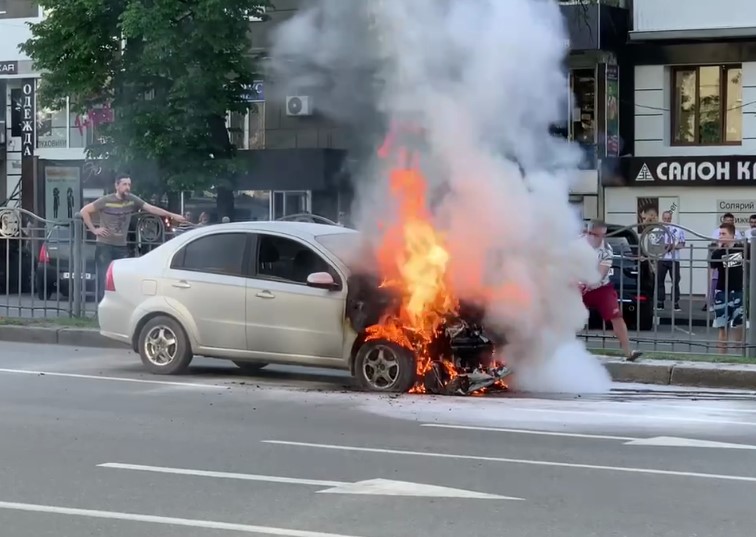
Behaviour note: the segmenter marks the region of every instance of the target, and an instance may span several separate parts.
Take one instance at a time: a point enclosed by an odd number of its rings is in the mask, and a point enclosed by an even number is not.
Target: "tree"
[[[34,36],[20,47],[42,72],[39,94],[40,105],[59,109],[69,97],[72,109],[84,113],[103,106],[112,109],[113,120],[102,127],[100,142],[88,147],[88,158],[106,158],[115,169],[138,175],[140,182],[152,179],[159,192],[216,187],[219,213],[228,215],[233,208],[232,190],[238,165],[225,125],[226,112],[243,112],[250,107],[243,96],[259,77],[256,58],[251,55],[250,18],[265,19],[265,9],[271,7],[269,0],[40,0],[47,15],[41,22],[30,24]]]

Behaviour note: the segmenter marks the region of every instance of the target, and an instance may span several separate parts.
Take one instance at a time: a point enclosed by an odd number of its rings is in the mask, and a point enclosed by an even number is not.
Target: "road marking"
[[[479,456],[402,450],[377,448],[372,448],[286,441],[264,440],[260,442],[278,445],[284,445],[332,450],[363,452],[396,455],[404,455],[446,459],[470,460],[539,466],[572,468],[577,469],[602,470],[617,472],[701,478],[705,479],[752,482],[756,483],[756,477],[727,475],[640,468],[607,466],[549,461]]]
[[[97,466],[103,468],[132,470],[179,475],[277,483],[330,487],[316,493],[343,494],[376,495],[481,499],[491,499],[523,501],[523,498],[503,496],[447,487],[402,481],[379,479],[365,480],[353,483],[338,481],[304,479],[284,477],[199,470],[163,467],[116,463],[105,463]]]
[[[262,535],[270,535],[288,537],[359,537],[354,535],[349,535],[263,526],[169,517],[108,511],[84,509],[0,501],[0,509],[41,513],[46,513],[93,518],[128,521],[156,524],[220,530]]]
[[[0,368],[0,373],[58,377],[97,380],[115,381],[157,385],[183,387],[211,389],[216,389],[223,386],[210,384],[169,381],[165,381],[105,376],[80,374],[56,372],[10,369],[4,369]]]
[[[637,438],[617,436],[595,435],[587,434],[531,430],[521,429],[501,428],[493,427],[471,426],[444,424],[437,424],[427,423],[420,426],[424,427],[481,431],[500,432],[531,435],[547,436],[566,437],[609,440],[632,441]]]
[[[615,436],[545,431],[488,427],[441,424],[420,424],[424,427],[483,431],[545,436],[569,437],[602,440],[616,440],[623,441],[625,445],[672,447],[688,447],[756,450],[756,446],[723,442],[675,437],[638,438]]]
[[[576,414],[586,416],[620,418],[625,418],[666,421],[673,421],[716,424],[721,425],[725,424],[730,425],[756,426],[756,423],[731,420],[690,418],[674,416],[633,414],[608,412],[598,412],[561,409],[544,409],[513,407],[507,406],[507,412],[515,412],[519,411],[526,412],[557,414]]]
[[[709,448],[731,449],[750,450],[756,450],[756,446],[751,445],[739,444],[705,440],[661,436],[647,439],[636,439],[626,443],[625,445],[652,446],[671,447],[686,447]]]

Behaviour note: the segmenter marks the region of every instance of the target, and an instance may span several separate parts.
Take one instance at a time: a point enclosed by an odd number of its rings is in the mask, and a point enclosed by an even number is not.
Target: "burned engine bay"
[[[444,395],[478,395],[494,390],[507,390],[503,379],[512,373],[506,365],[497,363],[494,357],[495,350],[505,344],[504,336],[483,328],[485,309],[471,302],[462,302],[455,315],[448,317],[438,329],[430,344],[426,346],[422,357],[413,343],[412,334],[405,334],[404,346],[410,348],[417,362],[417,383],[411,392]],[[375,326],[401,306],[401,296],[389,287],[381,285],[381,280],[375,276],[363,274],[355,274],[348,279],[347,316],[353,329],[359,334]]]

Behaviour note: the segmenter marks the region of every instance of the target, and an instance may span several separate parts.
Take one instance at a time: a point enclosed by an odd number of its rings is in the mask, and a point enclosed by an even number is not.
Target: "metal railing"
[[[732,356],[756,357],[756,332],[750,324],[752,306],[756,304],[756,266],[756,240],[746,241],[742,257],[744,283],[726,281],[720,283],[720,298],[739,298],[742,315],[742,328],[728,323],[720,330],[715,314],[723,309],[721,304],[715,309],[711,280],[712,239],[677,225],[686,235],[685,246],[679,252],[679,260],[665,259],[665,247],[673,238],[671,225],[653,224],[639,229],[637,225],[615,230],[607,238],[614,250],[612,282],[620,299],[624,319],[635,347],[647,352],[698,354],[722,353]],[[95,239],[85,228],[81,219],[49,221],[21,209],[0,208],[0,317],[31,318],[79,317],[92,318],[96,315],[97,301],[105,275],[99,273],[95,257]],[[166,227],[161,218],[140,213],[131,222],[128,244],[131,256],[142,255],[192,226],[173,229]],[[610,351],[619,350],[618,341],[609,325],[594,315],[580,335],[589,348]],[[311,215],[292,215],[284,219],[336,224],[332,221]],[[675,296],[675,286],[679,286],[679,297]],[[737,264],[737,256],[727,262]]]
[[[612,282],[619,297],[624,320],[629,329],[631,341],[637,349],[651,353],[670,354],[719,354],[748,357],[756,357],[756,332],[750,325],[751,309],[756,303],[756,285],[750,285],[756,276],[756,240],[746,237],[725,250],[724,263],[730,267],[725,273],[725,282],[713,283],[712,255],[719,247],[714,239],[678,225],[660,223],[626,227],[608,234],[607,240],[614,250]],[[618,340],[610,327],[594,315],[581,335],[589,348],[614,351],[619,351]],[[671,255],[667,248],[681,230],[685,236],[684,246]],[[742,284],[736,275],[742,269]]]
[[[65,317],[93,318],[97,313],[97,301],[105,275],[99,272],[95,258],[96,246],[95,237],[86,230],[80,217],[63,220],[47,220],[20,208],[0,208],[0,317],[27,318],[39,319]],[[173,236],[173,230],[167,228],[161,218],[147,214],[138,214],[133,218],[129,229],[127,245],[130,256],[139,256],[158,246]]]

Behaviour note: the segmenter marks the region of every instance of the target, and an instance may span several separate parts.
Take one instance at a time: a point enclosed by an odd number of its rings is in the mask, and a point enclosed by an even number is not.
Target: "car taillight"
[[[49,264],[50,260],[46,245],[43,244],[40,248],[39,255],[39,263],[42,264]]]
[[[634,297],[633,296],[633,300],[639,302],[644,302],[648,300],[648,299],[646,296],[642,295],[638,295]]]
[[[116,292],[114,280],[113,269],[114,262],[111,262],[107,269],[106,276],[105,287],[105,291]]]

